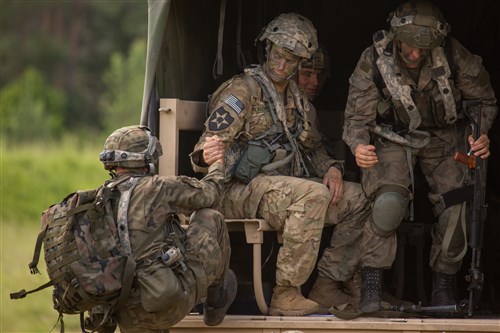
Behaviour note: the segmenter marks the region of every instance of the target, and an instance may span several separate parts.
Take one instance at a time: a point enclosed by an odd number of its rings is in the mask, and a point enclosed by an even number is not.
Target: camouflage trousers
[[[233,182],[226,190],[221,210],[226,218],[263,218],[276,229],[283,230],[283,244],[279,251],[276,266],[276,283],[280,286],[301,286],[309,277],[316,263],[326,211],[331,197],[329,190],[322,184],[311,180],[285,176],[271,176],[259,175],[248,184]]]
[[[363,231],[365,225],[369,224],[371,212],[370,206],[370,202],[367,200],[360,184],[351,182],[344,182],[344,193],[342,198],[336,205],[328,207],[325,221],[325,225],[335,225],[330,244],[323,252],[322,256],[318,263],[318,269],[319,275],[338,281],[344,282],[350,280],[353,276],[360,263],[361,257],[361,244],[364,236]],[[371,234],[366,237],[377,237],[379,236]]]
[[[186,252],[186,263],[189,269],[193,264],[193,260],[201,264],[207,280],[197,282],[193,279],[192,284],[185,289],[191,292],[185,304],[169,304],[163,311],[152,313],[147,312],[141,305],[139,291],[133,288],[131,296],[124,308],[118,310],[115,316],[121,332],[126,333],[153,332],[157,333],[168,332],[168,328],[174,325],[185,317],[193,308],[197,304],[203,301],[196,293],[198,283],[205,286],[216,285],[223,281],[224,275],[228,268],[231,253],[229,237],[223,216],[217,211],[209,209],[202,209],[192,214],[187,232],[187,240],[184,245]],[[201,278],[196,275],[196,279]]]
[[[385,140],[382,142],[377,139],[375,144],[379,162],[376,166],[362,170],[362,184],[367,196],[373,199],[377,190],[384,185],[399,185],[410,189],[412,185],[408,162],[407,149],[411,149],[411,158],[412,168],[418,162],[430,188],[428,195],[430,202],[436,207],[440,201],[440,195],[449,191],[460,187],[465,183],[466,169],[464,165],[453,160],[453,155],[458,146],[453,142],[448,142],[436,136],[431,136],[430,143],[421,149],[407,148]],[[456,228],[451,239],[447,253],[442,252],[444,235],[450,223],[456,223],[460,216],[461,203],[439,212],[437,224],[434,225],[432,233],[432,244],[430,256],[430,267],[435,271],[450,274],[458,273],[462,260],[449,260],[454,257],[457,259],[465,244],[465,236],[460,228]],[[383,268],[387,267],[374,266],[378,257],[391,255],[394,260],[396,250],[390,248],[397,245],[394,233],[385,240],[381,239],[379,244],[363,243],[364,254],[363,266]],[[368,225],[365,234],[374,233],[374,229]]]

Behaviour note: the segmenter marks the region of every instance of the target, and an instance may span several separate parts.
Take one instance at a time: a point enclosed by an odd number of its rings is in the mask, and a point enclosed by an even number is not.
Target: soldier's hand
[[[340,170],[334,167],[330,167],[323,177],[323,184],[328,187],[332,196],[330,204],[331,206],[337,204],[343,196],[343,184],[342,175]]]
[[[357,165],[361,168],[368,168],[372,167],[376,164],[378,163],[378,158],[376,153],[375,152],[375,146],[371,145],[367,145],[359,144],[355,149],[355,157]]]
[[[480,157],[481,159],[485,159],[490,156],[490,152],[489,148],[490,142],[489,137],[485,134],[481,134],[481,135],[475,142],[472,135],[469,136],[468,139],[471,149],[471,150],[476,157]]]
[[[205,142],[203,148],[203,159],[207,165],[211,165],[216,162],[224,164],[224,152],[225,154],[224,144],[220,138],[216,135],[205,138]]]

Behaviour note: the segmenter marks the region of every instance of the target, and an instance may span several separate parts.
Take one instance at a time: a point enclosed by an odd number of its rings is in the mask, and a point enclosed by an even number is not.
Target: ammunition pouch
[[[266,144],[262,142],[258,141],[250,141],[247,145],[241,156],[239,161],[236,166],[232,175],[244,183],[248,183],[259,174],[263,166],[268,164],[272,159],[274,154]]]

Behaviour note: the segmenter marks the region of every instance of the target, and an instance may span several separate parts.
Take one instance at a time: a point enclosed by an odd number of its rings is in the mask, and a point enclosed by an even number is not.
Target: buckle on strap
[[[474,190],[474,185],[468,185],[455,189],[454,189],[440,195],[439,200],[441,201],[434,206],[433,210],[435,215],[438,215],[447,208],[457,204],[465,201],[469,201],[473,200]]]

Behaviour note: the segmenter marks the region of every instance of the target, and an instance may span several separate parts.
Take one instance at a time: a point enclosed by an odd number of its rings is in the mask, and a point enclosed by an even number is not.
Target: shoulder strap
[[[383,98],[385,101],[388,97],[390,97],[385,95],[383,88],[385,87],[385,84],[379,69],[377,65],[376,64],[378,57],[379,57],[377,52],[373,46],[372,59],[373,79],[373,81],[379,93]]]
[[[412,88],[408,85],[401,84],[401,77],[396,75],[394,72],[395,62],[392,49],[393,49],[392,38],[391,34],[381,30],[380,35],[376,35],[374,39],[374,48],[378,55],[375,64],[380,70],[381,66],[384,70],[380,72],[386,87],[394,100],[399,100],[403,105],[409,118],[408,130],[411,132],[418,128],[422,120],[415,103],[412,98],[411,93]]]
[[[125,252],[125,255],[130,256],[132,253],[129,234],[128,221],[128,209],[130,202],[131,195],[139,181],[141,177],[130,177],[126,183],[122,185],[117,187],[121,193],[118,205],[117,219],[116,221],[120,243],[122,248]]]
[[[383,90],[385,86],[384,80],[378,67],[377,62],[379,55],[377,50],[373,44],[372,49],[372,60],[373,80],[376,86],[379,93],[383,98],[385,100],[389,98],[389,96],[386,96]],[[381,29],[373,34],[372,38],[373,38],[374,43],[381,41],[385,36],[384,32]],[[386,52],[390,48],[392,53],[392,42],[386,46]]]
[[[128,256],[124,271],[123,279],[122,284],[122,288],[117,304],[117,308],[123,306],[130,295],[131,290],[135,275],[136,264],[136,254],[140,253],[150,244],[163,232],[166,225],[178,216],[172,213],[157,229],[147,236],[144,240],[138,247],[134,254]]]
[[[262,75],[257,71],[254,76],[257,81],[261,87],[264,94],[269,103],[271,113],[274,113],[276,117],[281,124],[284,132],[285,132],[287,139],[290,144],[292,148],[293,161],[292,168],[292,174],[295,176],[300,176],[304,171],[307,177],[309,176],[309,172],[302,157],[300,149],[296,139],[292,134],[288,128],[286,122],[286,116],[284,113],[284,107],[282,102],[281,105],[281,113],[278,113],[270,91],[268,86],[271,86],[270,80],[266,77]]]
[[[454,82],[456,82],[457,73],[458,69],[458,65],[457,65],[454,57],[453,56],[452,48],[451,45],[451,41],[450,37],[445,37],[445,42],[443,47],[446,59],[448,63],[451,72],[450,79]]]
[[[123,275],[122,286],[119,298],[118,297],[117,307],[124,305],[130,294],[135,274],[136,263],[135,256],[132,255],[132,252],[129,234],[128,221],[128,209],[130,202],[130,198],[132,193],[139,181],[141,177],[130,177],[126,183],[117,187],[121,193],[118,206],[117,221],[116,221],[118,232],[119,240],[127,258]]]
[[[377,51],[373,45],[372,58],[373,80],[381,96],[385,99],[389,98],[389,96],[385,95],[383,89],[386,86],[383,79],[379,69],[376,64],[379,56]],[[446,37],[445,42],[443,47],[447,62],[451,71],[450,79],[455,82],[456,82],[458,67],[453,56],[450,37]],[[379,31],[373,34],[373,41],[379,41],[381,36]],[[392,48],[392,43],[389,43],[386,49]]]

